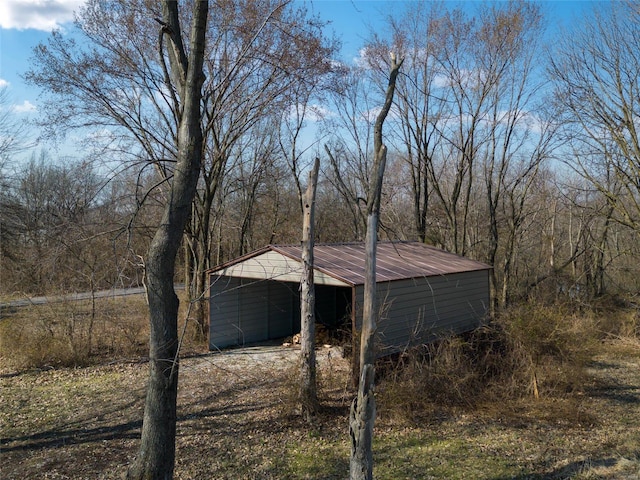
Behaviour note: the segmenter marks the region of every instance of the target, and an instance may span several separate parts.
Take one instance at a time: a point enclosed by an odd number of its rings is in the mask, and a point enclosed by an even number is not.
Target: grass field
[[[640,479],[640,343],[635,336],[608,335],[598,342],[582,342],[585,330],[561,336],[556,328],[547,328],[549,335],[535,328],[535,342],[539,349],[549,349],[551,335],[564,350],[555,360],[540,356],[538,398],[527,391],[497,395],[495,389],[505,385],[513,390],[523,383],[499,383],[493,390],[479,390],[471,402],[448,401],[432,390],[449,378],[456,388],[477,388],[479,384],[459,378],[471,374],[450,359],[434,373],[408,390],[406,377],[395,378],[387,372],[379,382],[374,449],[375,479]],[[144,304],[131,300],[118,306],[100,307],[101,315],[93,317],[80,305],[28,311],[13,319],[22,329],[21,337],[3,325],[2,342],[25,337],[29,328],[49,326],[49,338],[86,338],[86,320],[94,318],[93,356],[71,367],[46,361],[35,368],[18,355],[19,345],[9,352],[3,346],[0,373],[0,479],[120,479],[138,449],[148,364],[144,356]],[[347,432],[348,409],[354,394],[349,385],[349,362],[335,350],[319,350],[322,412],[313,426],[305,425],[297,411],[295,399],[296,349],[274,346],[267,351],[235,350],[212,354],[192,343],[181,361],[176,479],[343,479],[348,477],[349,446]],[[572,358],[580,358],[580,375],[567,379],[578,367],[563,367],[577,343],[589,344],[589,349]],[[572,332],[577,328],[565,317],[559,319]],[[437,353],[446,359],[452,350]],[[590,320],[588,324],[602,326],[603,322]],[[77,329],[68,331],[68,321]]]

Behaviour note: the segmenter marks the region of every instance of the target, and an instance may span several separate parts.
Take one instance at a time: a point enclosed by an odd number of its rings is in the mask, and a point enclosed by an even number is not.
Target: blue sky
[[[40,42],[45,40],[52,28],[64,28],[64,25],[73,20],[73,11],[82,4],[83,0],[1,0],[0,5],[0,86],[6,85],[17,113],[26,113],[35,111],[37,102],[37,92],[26,88],[20,76],[28,67],[28,62],[32,48]]]
[[[15,115],[21,118],[35,117],[38,109],[38,91],[25,85],[21,76],[27,69],[31,51],[39,42],[45,41],[52,28],[70,29],[74,11],[82,4],[84,0],[0,0],[0,87],[6,86],[10,100],[10,105]],[[357,56],[359,49],[371,26],[375,26],[392,10],[407,2],[379,0],[296,0],[306,3],[310,10],[317,13],[324,19],[330,22],[329,28],[343,41],[342,61],[349,61]],[[551,27],[569,23],[574,15],[579,15],[582,10],[589,5],[589,1],[550,0],[542,3],[548,12]],[[474,0],[468,0],[455,3],[472,9],[478,2]]]

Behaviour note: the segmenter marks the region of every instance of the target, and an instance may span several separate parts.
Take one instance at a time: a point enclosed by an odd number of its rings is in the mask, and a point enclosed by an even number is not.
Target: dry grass
[[[520,310],[503,319],[514,322],[493,331],[486,330],[466,339],[451,339],[434,347],[423,363],[405,363],[405,369],[414,369],[400,383],[401,369],[389,369],[377,395],[379,411],[374,441],[375,475],[377,479],[445,478],[450,479],[631,479],[640,477],[640,351],[637,337],[623,337],[602,325],[611,320],[557,308],[542,313]],[[176,479],[343,479],[348,471],[347,411],[354,393],[349,389],[350,362],[332,350],[319,350],[320,394],[323,410],[310,428],[297,413],[295,398],[298,358],[296,349],[273,346],[268,349],[229,350],[221,354],[190,355],[181,360]],[[0,376],[0,430],[1,444],[0,479],[40,478],[119,479],[138,447],[147,372],[147,363],[120,361],[108,365],[21,371]],[[530,371],[517,369],[538,358],[538,398],[532,394]],[[525,323],[523,332],[510,331],[527,317],[548,323],[537,328]],[[596,341],[581,342],[558,330],[561,324],[577,338],[593,330]],[[395,394],[390,396],[387,383],[395,374],[397,382]],[[626,311],[618,317],[633,322]]]
[[[64,301],[18,308],[0,321],[0,358],[2,362],[2,370],[22,370],[31,368],[72,367],[95,365],[116,360],[137,360],[148,355],[148,311],[144,295],[132,295],[123,297],[97,298],[94,305],[91,301]],[[195,328],[188,328],[184,348],[188,352],[203,352],[204,345],[196,339]],[[181,301],[181,319],[186,315],[186,302]]]
[[[608,337],[604,335],[594,312],[574,312],[565,306],[536,306],[523,305],[506,312],[490,324],[464,337],[459,336],[444,338],[438,342],[407,351],[395,361],[387,364],[380,383],[380,396],[389,407],[384,413],[397,421],[409,424],[424,421],[431,416],[460,409],[474,409],[498,403],[503,404],[519,400],[562,399],[584,393],[584,386],[588,384],[587,366],[603,339]]]
[[[589,382],[582,393],[559,398],[522,399],[467,408],[451,409],[412,425],[402,424],[383,414],[377,421],[374,447],[375,475],[378,479],[426,478],[523,479],[613,479],[636,478],[640,473],[640,358],[620,356],[616,346],[605,345],[587,371]],[[320,392],[324,410],[311,428],[291,408],[288,378],[298,359],[296,350],[273,346],[269,352],[238,350],[183,359],[181,368],[176,479],[343,479],[348,469],[347,410],[353,394],[346,387],[350,371],[346,358],[321,356],[322,385]],[[120,478],[138,445],[147,365],[143,363],[119,363],[107,366],[25,372],[0,378],[0,419],[2,442],[0,479],[42,478],[105,479]],[[382,396],[378,401],[381,412],[389,408]],[[611,358],[608,348],[613,348],[617,355]]]
[[[148,336],[146,305],[142,296],[99,299],[94,306],[90,301],[71,301],[29,306],[16,309],[14,313],[0,321],[0,350],[4,369],[10,368],[18,370],[32,368],[75,366],[85,366],[101,362],[107,359],[138,358],[145,355],[148,350],[147,340]]]

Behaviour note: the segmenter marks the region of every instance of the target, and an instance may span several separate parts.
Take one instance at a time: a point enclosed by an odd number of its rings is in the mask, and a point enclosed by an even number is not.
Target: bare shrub
[[[541,306],[522,305],[505,312],[489,324],[465,336],[451,336],[403,353],[384,372],[380,387],[381,411],[395,417],[399,416],[410,421],[416,421],[441,409],[462,408],[468,409],[491,403],[506,402],[529,398],[560,397],[583,388],[587,377],[586,366],[599,339],[598,321],[593,313],[575,313],[565,306]]]
[[[23,323],[4,321],[0,326],[0,348],[3,366],[17,369],[34,368],[41,368],[53,365],[67,365],[72,364],[73,355],[68,343],[51,331],[46,329],[39,329],[34,325]]]
[[[129,358],[133,356],[145,356],[148,352],[148,317],[147,306],[143,296],[128,296],[130,297],[110,298],[100,302],[98,323],[99,331],[96,336],[96,350],[99,357]]]
[[[302,415],[302,398],[300,389],[301,381],[300,362],[299,355],[295,355],[295,360],[286,365],[282,373],[280,382],[281,390],[280,399],[282,411],[284,415]],[[325,391],[335,388],[336,379],[331,368],[329,371],[329,375],[325,377],[325,371],[317,365],[316,375],[318,399],[322,401]],[[316,414],[321,412],[316,411]]]
[[[522,387],[530,386],[524,390],[536,397],[577,390],[581,389],[585,379],[584,368],[591,358],[600,338],[598,318],[593,310],[578,310],[572,305],[554,305],[550,306],[525,304],[513,308],[503,313],[496,322],[503,329],[508,346],[508,358],[519,359],[518,366],[513,372]]]
[[[350,382],[351,367],[349,361],[340,353],[341,347],[318,347],[316,351],[317,367],[316,375],[318,399],[320,403],[317,413],[319,417],[335,413],[336,409],[347,408],[351,401],[353,393]],[[300,376],[300,364],[299,349],[291,347],[295,352],[291,362],[282,363],[282,369],[277,371],[279,389],[279,401],[282,414],[286,416],[293,415],[301,415]],[[272,370],[270,374],[275,375],[276,370]]]
[[[20,309],[16,315],[5,319],[0,330],[0,341],[2,353],[6,364],[11,364],[17,368],[26,368],[50,366],[77,366],[86,364],[91,350],[92,325],[89,313],[79,305],[68,302]]]
[[[416,423],[422,418],[430,415],[442,406],[453,407],[469,407],[476,401],[478,390],[482,389],[481,376],[469,357],[468,341],[461,337],[452,336],[438,341],[408,350],[394,359],[387,360],[385,365],[379,369],[382,378],[379,384],[380,412],[384,415],[389,415],[400,421],[405,420]]]
[[[613,337],[619,339],[623,339],[632,343],[640,338],[640,305],[623,297],[613,296],[606,295],[599,298],[594,301],[593,308],[597,313],[599,321],[598,326],[603,336],[607,338]]]

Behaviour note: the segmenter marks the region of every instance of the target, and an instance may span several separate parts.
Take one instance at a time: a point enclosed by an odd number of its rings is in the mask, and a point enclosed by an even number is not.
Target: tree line
[[[335,62],[339,43],[326,35],[323,23],[301,7],[269,2],[224,2],[210,14],[202,100],[204,141],[201,173],[182,244],[181,266],[193,299],[204,296],[206,269],[269,243],[296,243],[300,241],[301,203],[305,174],[315,155],[321,159],[316,220],[316,242],[364,240],[365,205],[372,154],[372,128],[389,68],[388,51],[398,51],[406,57],[385,134],[390,149],[381,207],[381,238],[423,241],[494,265],[490,282],[496,308],[524,298],[534,289],[549,294],[564,292],[589,296],[638,290],[635,278],[638,223],[639,149],[635,122],[637,5],[633,2],[597,7],[574,33],[548,47],[543,11],[538,3],[480,4],[473,13],[430,2],[416,2],[386,20],[385,28],[371,33],[356,65]],[[57,32],[35,50],[27,80],[47,91],[42,123],[48,134],[74,129],[87,135],[78,159],[58,158],[43,150],[21,166],[11,160],[17,153],[6,145],[3,154],[2,235],[3,293],[35,294],[140,283],[143,257],[174,172],[178,109],[174,93],[163,87],[168,65],[157,55],[159,23],[150,4],[89,2],[78,19],[80,43]],[[3,140],[16,127],[5,119]]]

